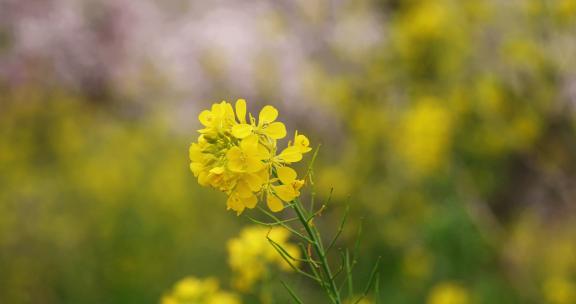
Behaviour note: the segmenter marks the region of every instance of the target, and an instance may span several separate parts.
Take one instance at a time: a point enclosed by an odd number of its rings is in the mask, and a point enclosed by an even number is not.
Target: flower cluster
[[[282,210],[285,202],[289,202],[298,197],[304,181],[297,178],[297,172],[288,166],[301,160],[303,154],[311,151],[308,138],[296,132],[292,141],[278,153],[277,140],[287,137],[284,123],[276,121],[279,112],[269,105],[262,108],[257,121],[249,112],[247,120],[246,100],[240,99],[235,103],[235,111],[230,103],[225,101],[212,105],[211,109],[202,111],[199,116],[200,123],[204,126],[196,142],[191,144],[189,151],[191,169],[201,185],[210,186],[228,194],[227,207],[241,214],[245,208],[254,208],[259,200],[265,200],[270,210],[277,212]]]
[[[452,282],[449,281],[445,282],[441,282],[434,286],[430,292],[427,301],[428,304],[466,304],[470,303],[469,295],[467,290],[459,284]]]
[[[271,229],[267,227],[255,226],[244,228],[239,236],[228,241],[229,264],[234,273],[233,286],[241,291],[249,291],[257,281],[265,278],[268,274],[268,265],[278,265],[281,270],[288,271],[293,270],[290,266],[269,242],[266,237],[268,237],[281,247],[292,257],[296,259],[300,259],[300,252],[297,246],[288,242],[290,232],[284,228],[278,227]],[[298,263],[296,260],[292,262],[296,267]]]
[[[188,303],[207,304],[239,304],[240,301],[238,296],[234,294],[220,290],[219,285],[217,280],[213,278],[209,278],[203,280],[192,277],[186,277],[177,283],[169,294],[164,295],[161,302],[163,304],[184,304]]]

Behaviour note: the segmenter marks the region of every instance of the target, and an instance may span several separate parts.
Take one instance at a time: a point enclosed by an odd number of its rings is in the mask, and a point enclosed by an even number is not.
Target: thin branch
[[[336,234],[328,246],[326,250],[328,252],[333,247],[336,242],[338,238],[341,234],[343,230],[343,228],[347,220],[350,208],[350,206],[351,205],[347,204],[344,215],[341,222]]]
[[[293,264],[288,258],[285,254],[287,254],[287,253],[284,248],[283,248],[267,236],[267,238],[270,243],[276,250],[281,256],[289,265],[292,269],[298,273],[303,275],[315,281],[320,282],[319,278],[316,277],[300,269],[294,265]]]
[[[307,222],[309,222],[315,217],[322,213],[326,208],[326,205],[322,205],[322,207],[313,214],[307,218]]]
[[[312,171],[313,166],[316,160],[316,158],[318,154],[319,150],[321,146],[321,144],[318,144],[317,148],[316,148],[310,161],[308,164],[308,165],[304,179],[308,178],[310,174]]]
[[[316,192],[316,188],[313,179],[313,166],[320,148],[320,145],[318,145],[313,155],[311,160],[308,165],[304,179],[305,181],[307,178],[310,184],[311,193],[310,206],[310,212],[313,212],[315,205]]]
[[[381,258],[381,256],[379,256],[372,270],[370,275],[369,280],[365,289],[363,293],[354,303],[356,304],[360,302],[364,297],[366,297],[373,283],[377,273],[378,273],[379,266]]]
[[[291,227],[282,222],[283,221],[279,219],[275,216],[267,211],[263,208],[259,206],[258,205],[258,209],[281,225],[281,226],[285,228],[294,234],[300,237],[310,243],[313,243],[314,241],[302,234],[298,232]]]
[[[342,251],[340,251],[341,261],[340,268],[336,271],[335,272],[332,277],[332,280],[335,280],[338,276],[343,270],[345,267],[345,259],[344,255]]]
[[[270,223],[257,220],[247,215],[245,215],[249,220],[257,224],[263,225],[266,226],[272,226],[281,225],[282,223],[286,223],[298,220],[298,218],[296,217],[284,220],[282,220],[278,222],[274,222]]]
[[[300,248],[302,251],[304,256],[305,256],[308,258],[304,261],[312,265],[311,269],[312,269],[316,276],[319,277],[317,273],[316,272],[316,268],[320,267],[319,266],[319,262],[313,259],[313,258],[306,250],[306,249],[302,243],[299,243]]]
[[[327,280],[326,284],[328,285],[328,295],[334,304],[340,304],[341,302],[339,290],[337,288],[334,280],[331,280],[332,276],[332,273],[326,257],[325,253],[319,233],[317,229],[312,225],[306,221],[307,214],[305,210],[298,201],[294,201],[296,202],[294,209],[296,213],[299,218],[307,233],[314,241],[312,244],[316,253],[320,260],[320,264],[321,268],[324,273],[324,276]]]
[[[357,260],[358,252],[361,238],[363,231],[363,224],[364,219],[362,218],[357,232],[356,239],[352,255],[352,267],[356,264]]]
[[[286,288],[288,292],[292,297],[298,304],[303,304],[303,302],[294,292],[284,281],[280,280],[281,284]]]

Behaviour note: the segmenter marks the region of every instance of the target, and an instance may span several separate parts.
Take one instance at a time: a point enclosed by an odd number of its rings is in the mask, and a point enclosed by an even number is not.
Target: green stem
[[[331,299],[334,304],[342,304],[339,291],[337,287],[329,265],[327,260],[326,253],[323,246],[320,236],[316,228],[310,225],[311,224],[307,221],[307,217],[303,208],[298,200],[294,200],[293,203],[294,209],[300,221],[304,227],[309,237],[313,241],[309,243],[311,243],[314,249],[320,260],[319,263],[326,279],[326,282],[323,282]],[[315,267],[312,264],[311,267]]]

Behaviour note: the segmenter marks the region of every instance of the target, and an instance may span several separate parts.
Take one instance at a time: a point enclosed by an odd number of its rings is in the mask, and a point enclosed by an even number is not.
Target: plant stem
[[[320,235],[315,227],[310,224],[303,208],[299,200],[295,200],[293,203],[294,209],[300,221],[304,227],[309,237],[313,241],[311,243],[319,259],[319,263],[325,278],[323,284],[327,288],[327,292],[334,304],[342,304],[339,291],[337,287],[329,265],[327,259]],[[314,264],[309,266],[314,267]]]

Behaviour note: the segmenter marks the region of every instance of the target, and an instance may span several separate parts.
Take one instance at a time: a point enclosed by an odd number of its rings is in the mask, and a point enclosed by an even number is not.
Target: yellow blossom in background
[[[576,302],[576,284],[572,281],[564,277],[556,276],[547,279],[544,283],[543,290],[546,303],[555,304],[567,304]]]
[[[272,229],[265,227],[257,226],[253,226],[243,229],[238,237],[233,239],[229,240],[227,245],[229,257],[228,261],[230,266],[234,273],[233,286],[239,290],[244,291],[249,291],[256,282],[266,277],[270,266],[277,265],[281,270],[288,271],[293,270],[270,243],[267,238],[267,236],[283,248],[294,258],[300,259],[300,252],[297,246],[287,242],[290,235],[289,231],[283,228],[277,227]],[[293,266],[299,264],[293,261]]]
[[[471,303],[469,297],[467,290],[458,284],[453,282],[443,282],[434,286],[430,292],[427,300],[427,304],[466,304]]]
[[[353,297],[349,299],[348,299],[343,303],[346,304],[372,304],[376,303],[370,298],[366,297],[361,298],[359,301],[356,299],[360,298],[360,295],[357,295]]]
[[[403,21],[400,25],[404,33],[413,39],[424,39],[430,37],[437,37],[444,34],[444,29],[449,26],[447,17],[449,16],[447,11],[448,7],[443,1],[433,0],[428,0],[426,1],[421,1],[417,5],[413,5],[408,11]]]
[[[161,304],[237,304],[241,303],[238,296],[232,293],[219,290],[219,284],[217,280],[213,278],[204,279],[204,280],[192,277],[187,277],[176,283],[172,291],[162,297]]]
[[[427,175],[437,169],[444,164],[450,150],[452,135],[453,119],[450,112],[442,105],[441,101],[431,98],[423,98],[404,115],[396,141],[395,148],[398,155],[406,163],[407,167],[411,169],[418,175]]]
[[[576,270],[576,247],[573,218],[570,223],[557,224],[553,227],[544,227],[542,223],[544,220],[531,213],[525,213],[515,225],[514,231],[509,238],[507,252],[509,263],[525,277],[535,276],[536,272],[542,274],[541,281],[539,282],[541,295],[543,303],[559,304],[576,303],[576,282],[573,277]],[[541,240],[545,240],[544,244]]]
[[[403,258],[402,265],[402,269],[405,276],[412,281],[420,281],[426,278],[430,275],[432,269],[433,263],[431,254],[423,248],[418,246],[411,248],[409,248]]]
[[[228,194],[227,208],[236,211],[238,215],[248,208],[253,208],[265,197],[269,209],[275,212],[281,211],[284,207],[284,202],[289,202],[300,195],[299,189],[305,184],[288,165],[301,160],[303,154],[311,151],[308,138],[296,132],[292,141],[278,154],[277,140],[286,137],[286,126],[277,120],[279,112],[274,107],[267,105],[259,113],[257,122],[252,114],[247,113],[246,100],[238,99],[234,107],[225,101],[212,105],[211,109],[202,111],[199,116],[199,121],[205,127],[199,131],[200,135],[195,143],[192,143],[189,150],[190,168],[200,185],[209,186]]]

